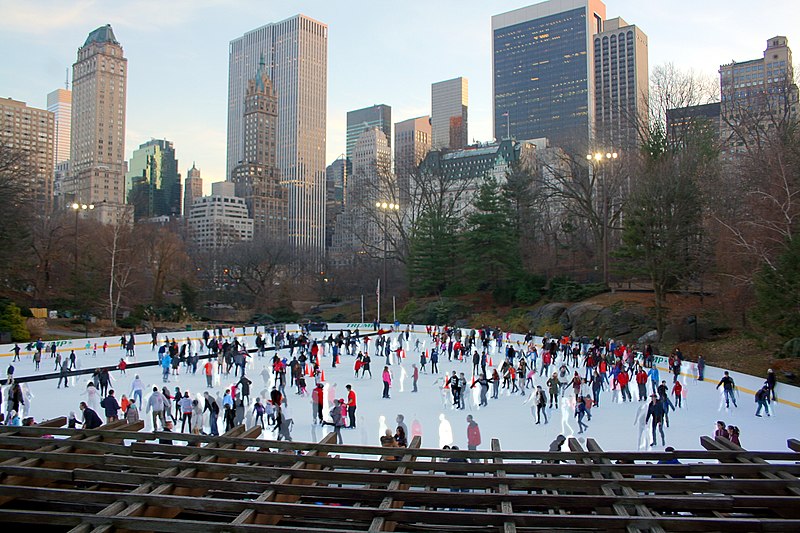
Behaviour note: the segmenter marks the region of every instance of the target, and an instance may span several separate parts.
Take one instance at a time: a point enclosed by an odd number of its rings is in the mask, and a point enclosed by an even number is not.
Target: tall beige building
[[[55,157],[54,165],[57,165],[70,159],[70,155],[72,92],[66,89],[57,89],[47,95],[47,110],[54,114],[55,122],[55,137],[54,141]]]
[[[593,36],[594,90],[595,148],[617,151],[635,148],[639,143],[637,126],[647,123],[648,113],[649,80],[648,75],[648,38],[637,26],[628,24],[621,17],[604,20],[603,30]]]
[[[761,58],[739,62],[733,62],[720,66],[721,116],[721,133],[723,141],[729,144],[728,150],[731,155],[745,151],[747,136],[769,131],[775,124],[783,122],[789,117],[797,117],[800,110],[798,87],[795,83],[791,51],[786,36],[777,36],[767,40],[767,46]]]
[[[468,145],[468,78],[460,77],[432,84],[432,105],[431,110],[432,148],[436,150],[445,149],[459,149]]]
[[[256,76],[261,56],[265,59],[267,74],[278,96],[278,122],[276,136],[276,161],[281,181],[288,193],[288,232],[290,243],[296,248],[305,250],[319,258],[324,254],[325,236],[326,125],[327,95],[327,25],[303,15],[297,15],[285,20],[260,27],[232,41],[229,48],[228,144],[227,163],[228,180],[237,165],[244,160],[245,104],[247,84]]]
[[[110,25],[105,25],[91,32],[78,52],[78,58],[73,67],[72,115],[71,123],[70,178],[65,181],[63,191],[66,202],[90,203],[95,205],[94,214],[102,223],[115,223],[130,215],[130,206],[125,206],[125,129],[127,61]]]
[[[400,204],[405,206],[409,197],[410,180],[411,176],[417,169],[419,165],[431,149],[431,125],[429,116],[423,116],[395,123],[395,144],[394,148],[395,172],[400,193]]]
[[[25,188],[30,194],[41,214],[46,214],[51,210],[53,202],[53,184],[54,168],[53,164],[54,142],[54,113],[37,108],[29,107],[24,102],[8,99],[0,99],[0,144],[13,150],[20,150],[26,154],[26,161],[22,162],[26,171],[20,172],[20,176],[25,182]]]
[[[184,199],[183,214],[185,218],[188,218],[192,206],[195,199],[202,197],[202,191],[203,185],[200,170],[196,168],[194,162],[192,168],[188,170],[184,188]]]

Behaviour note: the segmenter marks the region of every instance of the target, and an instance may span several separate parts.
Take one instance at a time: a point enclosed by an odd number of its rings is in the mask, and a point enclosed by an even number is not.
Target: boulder
[[[638,343],[642,345],[646,344],[650,344],[654,343],[658,341],[658,330],[651,330],[643,335],[638,339]]]
[[[567,305],[560,303],[550,303],[539,307],[527,313],[526,317],[532,326],[533,329],[537,329],[540,325],[558,323],[567,309]]]

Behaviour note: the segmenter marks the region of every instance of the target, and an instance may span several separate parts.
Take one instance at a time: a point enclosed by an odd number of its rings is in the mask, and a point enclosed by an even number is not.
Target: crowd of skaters
[[[205,330],[201,339],[178,341],[166,337],[161,344],[156,333],[152,332],[152,350],[157,352],[165,383],[182,372],[197,373],[200,355],[212,355],[201,368],[210,389],[232,373],[239,380],[227,389],[222,397],[206,392],[201,396],[176,389],[154,387],[144,407],[142,380],[135,376],[130,394],[117,401],[108,369],[97,369],[82,394],[88,397],[81,404],[82,422],[71,412],[70,424],[92,427],[104,412],[106,422],[120,419],[137,421],[143,408],[152,416],[152,429],[169,429],[180,421],[181,431],[204,432],[203,418],[208,417],[209,434],[219,434],[219,416],[226,430],[244,421],[273,427],[279,439],[291,439],[292,420],[286,394],[287,381],[300,397],[310,396],[316,423],[332,425],[341,443],[341,428],[355,428],[356,397],[352,385],[348,384],[348,399],[329,398],[326,409],[323,391],[325,385],[321,357],[325,352],[334,368],[343,354],[354,358],[354,379],[372,378],[372,356],[386,359],[381,376],[384,398],[390,398],[394,376],[410,377],[416,393],[421,374],[440,374],[439,362],[451,366],[471,363],[471,378],[454,369],[434,382],[444,398],[451,395],[453,409],[465,409],[470,389],[478,389],[477,407],[487,407],[490,387],[493,401],[501,394],[526,396],[537,423],[548,423],[548,411],[567,405],[578,424],[579,434],[587,430],[593,408],[598,408],[604,391],[612,392],[612,402],[634,402],[630,389],[635,382],[638,402],[648,402],[644,422],[652,430],[651,446],[656,444],[657,430],[664,446],[664,424],[669,425],[669,410],[681,409],[686,390],[678,379],[685,360],[679,349],[668,357],[672,383],[661,380],[649,345],[639,354],[612,340],[545,336],[538,344],[530,333],[521,341],[512,342],[509,333],[487,328],[468,330],[446,327],[426,326],[426,339],[410,342],[409,329],[381,331],[371,337],[348,331],[313,340],[307,331],[295,336],[276,329],[255,332],[256,357],[265,357],[267,345],[275,347],[269,370],[265,365],[261,373],[266,385],[270,371],[274,375],[273,388],[250,402],[250,380],[245,375],[251,354],[235,331]],[[757,416],[775,400],[775,378],[771,369],[763,388],[756,394]],[[62,361],[53,342],[49,350],[56,368],[65,373],[78,366],[74,350]],[[16,400],[6,413],[19,413],[25,404],[23,389],[17,383],[6,396]],[[720,382],[727,407],[735,401],[735,386],[727,372]],[[127,357],[136,357],[134,334],[119,339]],[[36,371],[46,347],[41,340],[31,344]],[[696,380],[704,380],[704,362],[702,357],[692,367]],[[400,425],[392,436],[396,442],[407,442],[407,434]],[[109,349],[106,341],[100,346],[87,343],[86,354]],[[125,374],[126,358],[122,358],[117,370]],[[407,359],[419,361],[406,371]],[[309,393],[306,379],[315,383]],[[19,360],[19,347],[15,345],[15,360]],[[278,355],[288,347],[288,357]]]

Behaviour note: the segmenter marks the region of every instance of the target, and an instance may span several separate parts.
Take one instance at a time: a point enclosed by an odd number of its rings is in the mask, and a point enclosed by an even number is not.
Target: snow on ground
[[[321,365],[326,377],[326,400],[346,397],[345,384],[351,384],[357,395],[357,429],[342,429],[344,443],[377,445],[384,429],[395,429],[397,415],[403,415],[410,434],[421,433],[423,447],[440,447],[444,444],[454,444],[466,450],[466,415],[471,414],[480,427],[482,442],[478,449],[488,449],[491,438],[499,438],[503,450],[545,449],[560,432],[569,437],[578,433],[577,421],[573,415],[571,386],[560,403],[561,409],[548,409],[549,424],[535,425],[527,395],[513,394],[501,389],[499,399],[489,399],[488,407],[478,407],[478,386],[472,389],[464,410],[454,410],[449,390],[443,388],[441,378],[455,370],[471,377],[471,360],[448,362],[446,355],[440,358],[440,374],[420,374],[417,393],[412,393],[412,363],[419,365],[419,354],[414,348],[418,337],[422,345],[420,351],[431,348],[431,340],[419,325],[406,344],[407,358],[390,367],[393,377],[391,399],[382,399],[382,372],[386,359],[374,355],[374,342],[370,342],[373,378],[354,378],[354,357],[342,354],[340,365],[332,369],[330,354],[323,355]],[[716,420],[740,427],[742,446],[754,450],[786,450],[786,439],[800,437],[800,389],[779,383],[776,390],[780,403],[772,403],[773,417],[756,418],[753,393],[763,382],[763,378],[731,373],[739,389],[736,408],[726,409],[719,390],[715,388],[723,370],[707,366],[704,381],[695,380],[693,365],[685,365],[681,378],[685,392],[683,407],[670,414],[670,427],[666,428],[666,445],[681,449],[699,449],[699,436],[713,434]],[[615,403],[615,394],[606,390],[601,394],[600,406],[593,408],[588,430],[581,436],[592,437],[606,450],[635,450],[649,447],[649,432],[643,437],[639,422],[645,402]],[[79,402],[87,399],[85,392],[90,375],[72,376],[69,388],[56,389],[56,379],[26,384],[30,394],[24,416],[34,416],[37,421],[77,412],[80,420]],[[116,365],[124,355],[116,337],[60,341],[59,352],[66,359],[71,349],[77,350],[79,368]],[[313,425],[311,398],[297,395],[287,382],[286,390],[294,425],[291,436],[297,441],[319,441],[332,427]],[[154,366],[111,373],[117,398],[131,393],[131,384],[137,372],[146,384],[144,404],[154,385],[163,387],[160,367]],[[246,373],[253,382],[248,420],[252,422],[252,405],[257,396],[266,397],[273,383],[263,379],[269,369],[272,351],[265,357],[252,356]],[[198,396],[207,390],[200,362],[196,375],[184,373],[170,377],[170,391],[176,386]],[[155,361],[158,355],[150,346],[150,335],[139,333],[137,337],[136,357],[128,362]],[[23,354],[22,361],[14,363],[16,377],[36,374],[31,354]],[[216,377],[212,394],[221,396],[225,389],[239,380],[231,374]],[[53,372],[54,361],[46,351],[42,358],[40,373]],[[200,338],[201,332],[168,332],[169,339]],[[4,363],[11,363],[12,345],[2,345],[0,351]],[[244,336],[240,329],[235,332],[252,348],[255,338],[250,327]],[[671,390],[672,380],[662,359],[658,365]],[[500,365],[503,357],[494,352],[490,355],[495,367]],[[86,348],[87,343],[99,346],[96,357]],[[147,430],[151,429],[151,418],[143,412]],[[268,429],[262,436],[272,439],[278,435]],[[536,382],[546,389],[544,377],[537,375]],[[312,338],[327,337],[328,333],[312,333]],[[366,324],[339,326],[366,329]],[[637,396],[635,381],[630,387],[635,400]],[[109,350],[104,354],[101,345],[108,340]],[[309,393],[313,386],[313,378],[307,378]],[[8,398],[8,388],[3,386],[3,399]],[[280,357],[288,357],[288,349],[282,349]],[[514,335],[512,341],[520,341],[522,336]],[[663,450],[660,441],[654,449]]]

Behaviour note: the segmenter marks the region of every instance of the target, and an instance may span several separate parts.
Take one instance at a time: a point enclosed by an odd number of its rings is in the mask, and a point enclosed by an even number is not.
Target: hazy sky
[[[11,97],[37,107],[46,107],[46,93],[64,85],[65,71],[76,59],[76,52],[94,28],[110,22],[128,60],[128,86],[126,158],[138,145],[152,138],[165,138],[174,142],[183,176],[195,160],[209,191],[209,182],[224,179],[226,154],[228,42],[252,29],[302,13],[329,25],[327,159],[329,163],[344,151],[346,111],[381,103],[391,105],[393,122],[430,113],[430,83],[460,76],[469,78],[469,138],[482,141],[492,140],[491,104],[491,15],[537,3],[530,0],[407,0],[401,3],[376,0],[210,0],[126,1],[80,0],[0,0],[0,97]],[[720,64],[761,57],[768,37],[785,35],[800,55],[800,0],[606,0],[607,18],[622,16],[628,23],[638,25],[649,37],[649,67],[669,62],[714,77]]]

